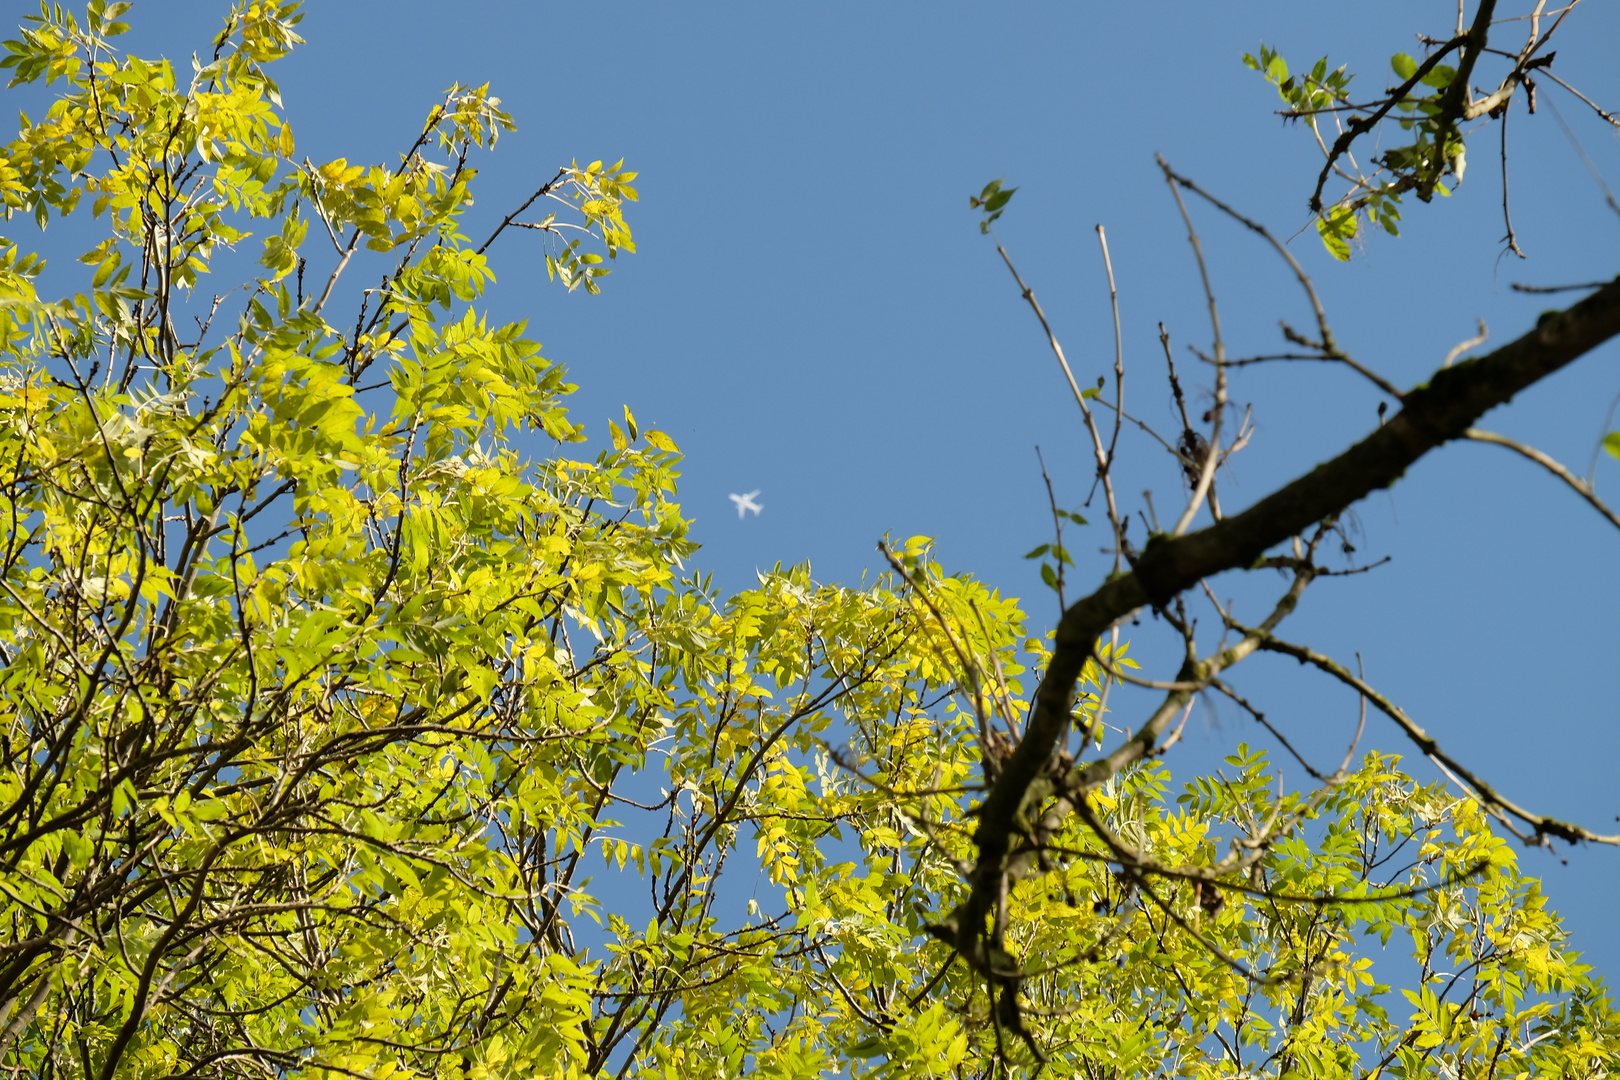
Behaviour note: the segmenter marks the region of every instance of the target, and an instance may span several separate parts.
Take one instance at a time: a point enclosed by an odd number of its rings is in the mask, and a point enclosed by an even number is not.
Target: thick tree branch
[[[1068,608],[1058,626],[1050,664],[1037,690],[1024,736],[981,806],[975,839],[980,851],[969,900],[937,929],[973,963],[981,950],[984,922],[1005,877],[1024,877],[1034,864],[1008,858],[1032,804],[1059,787],[1073,794],[1102,782],[1152,749],[1152,731],[1100,762],[1052,776],[1054,754],[1068,722],[1075,685],[1097,639],[1117,618],[1146,604],[1162,604],[1208,575],[1252,565],[1267,549],[1400,479],[1408,468],[1441,443],[1464,437],[1477,418],[1620,333],[1620,282],[1620,278],[1563,312],[1547,312],[1532,331],[1491,353],[1436,372],[1430,382],[1405,394],[1403,410],[1354,446],[1269,495],[1245,511],[1199,531],[1175,538],[1154,536],[1130,572],[1122,574]]]

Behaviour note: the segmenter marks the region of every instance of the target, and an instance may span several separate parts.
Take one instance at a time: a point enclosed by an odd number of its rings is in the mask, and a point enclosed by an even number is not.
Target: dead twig
[[[1442,368],[1449,368],[1458,356],[1470,349],[1485,343],[1488,338],[1488,329],[1484,320],[1480,317],[1477,321],[1478,332],[1476,336],[1459,343],[1448,352],[1442,364]]]
[[[1463,437],[1475,441],[1494,444],[1512,450],[1545,469],[1564,482],[1616,527],[1620,527],[1620,517],[1597,496],[1589,482],[1575,475],[1558,461],[1541,451],[1496,433],[1470,427],[1463,433]]]

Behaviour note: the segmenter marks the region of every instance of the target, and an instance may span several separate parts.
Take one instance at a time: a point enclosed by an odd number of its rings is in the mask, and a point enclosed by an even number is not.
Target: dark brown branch
[[[1533,294],[1545,294],[1569,291],[1582,291],[1603,288],[1608,282],[1594,282],[1568,285],[1550,286],[1537,286],[1514,282],[1510,287],[1515,291]]]
[[[1532,331],[1488,354],[1437,372],[1429,383],[1406,393],[1402,410],[1351,448],[1259,501],[1244,512],[1182,537],[1153,537],[1133,567],[1069,607],[1060,621],[1049,666],[1037,689],[1024,736],[980,807],[975,840],[980,851],[969,899],[935,930],[982,970],[984,920],[993,909],[1004,877],[1025,877],[1036,868],[1026,860],[1008,859],[1016,840],[1029,831],[1028,820],[1045,796],[1059,789],[1073,795],[1100,784],[1151,750],[1169,720],[1156,715],[1129,743],[1107,759],[1054,776],[1053,758],[1068,720],[1075,686],[1100,634],[1120,616],[1148,604],[1162,604],[1206,576],[1251,565],[1272,546],[1341,511],[1372,492],[1395,484],[1414,463],[1443,443],[1463,437],[1477,418],[1620,333],[1620,278],[1563,312],[1545,314]]]
[[[1613,126],[1620,127],[1620,118],[1599,106],[1584,94],[1548,70],[1544,70],[1543,75],[1559,85],[1591,108],[1602,119]]]
[[[554,188],[569,172],[568,167],[562,167],[553,178],[545,183],[520,206],[504,218],[502,222],[486,240],[476,250],[475,254],[481,254],[488,249],[505,229],[513,224],[516,218],[523,213],[537,200],[551,192]]]
[[[1506,126],[1510,110],[1504,104],[1499,121],[1500,133],[1500,157],[1502,181],[1502,205],[1506,232],[1504,240],[1509,250],[1522,259],[1527,258],[1517,243],[1510,212],[1509,179]]]
[[[1506,799],[1490,785],[1443,750],[1437,742],[1405,713],[1364,681],[1328,657],[1301,646],[1271,638],[1261,645],[1262,649],[1293,657],[1303,663],[1309,663],[1355,689],[1400,726],[1403,732],[1429,758],[1474,790],[1480,801],[1498,816],[1511,815],[1533,828],[1537,840],[1555,836],[1572,844],[1583,841],[1615,845],[1620,843],[1620,836],[1607,836],[1594,833],[1580,826],[1533,813]]]
[[[1472,33],[1447,42],[1427,58],[1406,81],[1390,93],[1389,97],[1373,112],[1364,117],[1352,120],[1333,143],[1309,202],[1311,212],[1320,214],[1323,205],[1321,194],[1339,158],[1347,152],[1356,138],[1372,129],[1408,95],[1445,56],[1472,37]],[[1463,69],[1471,69],[1476,52],[1472,51],[1462,62]],[[1467,70],[1460,70],[1452,86],[1460,85],[1466,81]]]

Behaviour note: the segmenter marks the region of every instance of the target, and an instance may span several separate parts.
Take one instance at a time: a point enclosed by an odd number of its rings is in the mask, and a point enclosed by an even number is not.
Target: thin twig
[[[1595,495],[1591,485],[1586,481],[1570,472],[1566,467],[1545,453],[1496,433],[1470,427],[1463,433],[1463,437],[1475,441],[1490,443],[1508,448],[1541,466],[1567,484],[1609,521],[1613,525],[1620,528],[1620,517]]]
[[[1057,564],[1055,589],[1060,604],[1060,615],[1067,607],[1064,596],[1064,588],[1065,574],[1064,565],[1068,557],[1062,541],[1062,525],[1053,487],[1038,444],[1036,450],[1041,473],[1048,495],[1050,511],[1054,522],[1055,540],[1053,555]]]
[[[1324,782],[1327,778],[1309,763],[1278,728],[1269,721],[1262,712],[1223,681],[1216,679],[1209,684],[1226,696],[1246,712],[1272,735],[1293,758],[1298,761],[1310,776],[1319,782]]]
[[[1024,283],[1004,247],[998,243],[997,251],[1014,278],[1022,296],[1034,312],[1059,363],[1083,416],[1092,444],[1097,463],[1098,474],[1102,480],[1110,523],[1113,527],[1116,553],[1124,552],[1124,527],[1119,516],[1110,474],[1110,462],[1092,413],[1067,361],[1060,344],[1031,288]],[[1119,570],[1121,555],[1115,554],[1115,572]]]
[[[1533,294],[1547,294],[1568,291],[1582,291],[1600,288],[1610,283],[1605,281],[1554,286],[1537,286],[1518,283],[1511,283],[1511,289],[1518,292]]]
[[[1107,454],[1110,467],[1115,459],[1115,452],[1124,417],[1123,392],[1124,369],[1123,364],[1123,342],[1117,290],[1104,228],[1100,223],[1096,227],[1107,276],[1115,340],[1115,363],[1114,368],[1116,387],[1116,419]]]
[[[1541,72],[1542,76],[1550,79],[1565,89],[1591,108],[1605,121],[1612,125],[1620,127],[1620,117],[1603,109],[1581,92],[1554,74],[1549,69],[1543,68]]]
[[[1595,490],[1595,474],[1599,455],[1603,449],[1606,434],[1611,431],[1615,412],[1620,406],[1620,393],[1612,401],[1606,413],[1604,422],[1593,448],[1586,480],[1587,484]]]
[[[1554,836],[1572,843],[1583,841],[1620,846],[1620,835],[1599,835],[1580,826],[1536,814],[1510,801],[1444,751],[1434,739],[1397,706],[1361,679],[1328,657],[1301,646],[1267,635],[1259,648],[1293,657],[1303,663],[1309,663],[1363,694],[1370,702],[1399,726],[1407,737],[1433,761],[1455,774],[1461,783],[1472,789],[1484,804],[1513,816],[1531,827],[1539,837]]]
[[[1404,400],[1404,394],[1396,388],[1392,383],[1344,355],[1330,355],[1319,353],[1278,353],[1228,360],[1225,365],[1229,368],[1250,366],[1255,364],[1279,361],[1307,361],[1345,364],[1376,385],[1382,392],[1399,400]]]
[[[356,249],[361,235],[360,229],[354,229],[337,265],[331,273],[320,296],[311,309],[312,314],[319,314],[330,297],[340,277],[351,260]]]
[[[1547,104],[1555,119],[1602,191],[1608,205],[1616,214],[1620,216],[1620,202],[1608,185],[1602,174],[1561,114],[1550,95],[1547,99]]]
[[[1488,338],[1488,327],[1482,318],[1477,318],[1478,335],[1459,343],[1452,348],[1445,357],[1442,368],[1449,368],[1459,355],[1486,342]]]
[[[1179,459],[1181,455],[1168,441],[1151,427],[1139,418],[1126,412],[1122,414],[1125,420],[1135,425],[1144,433],[1164,447],[1171,454]],[[1095,402],[1099,407],[1115,410],[1114,404],[1098,397]]]
[[[1216,383],[1211,432],[1207,454],[1189,502],[1171,535],[1181,537],[1191,524],[1210,489],[1219,455],[1220,438],[1227,393],[1227,375],[1225,365],[1225,350],[1218,311],[1198,236],[1193,226],[1178,185],[1179,178],[1160,155],[1157,160],[1164,173],[1184,222],[1200,273],[1212,325],[1213,347],[1213,360],[1216,367]]]
[[[476,254],[482,254],[517,217],[528,209],[535,201],[549,194],[554,188],[570,171],[567,167],[561,167],[553,178],[545,183],[520,206],[506,217],[485,242],[476,249]]]
[[[1311,279],[1285,243],[1281,243],[1265,225],[1261,225],[1214,196],[1185,176],[1166,169],[1178,184],[1253,232],[1258,233],[1286,263],[1311,303],[1311,311],[1314,315],[1320,340],[1316,343],[1283,326],[1283,334],[1292,341],[1323,352],[1325,358],[1348,366],[1398,402],[1405,400],[1394,384],[1357,361],[1339,348],[1327,319],[1327,313]]]
[[[1167,169],[1177,183],[1198,195],[1217,209],[1265,239],[1289,266],[1307,296],[1317,323],[1321,348],[1326,352],[1338,355],[1338,349],[1322,303],[1309,276],[1289,250],[1266,227],[1242,214],[1226,203],[1207,192],[1190,179]]]
[[[1502,179],[1502,204],[1506,233],[1504,238],[1509,250],[1522,259],[1527,258],[1518,245],[1512,223],[1510,209],[1507,140],[1507,123],[1511,109],[1505,103],[1502,108],[1499,121],[1500,137],[1500,159]]]
[[[1167,362],[1168,376],[1174,399],[1180,415],[1184,431],[1193,430],[1186,410],[1185,399],[1175,368],[1169,342],[1169,333],[1161,321],[1158,325],[1160,342]]]

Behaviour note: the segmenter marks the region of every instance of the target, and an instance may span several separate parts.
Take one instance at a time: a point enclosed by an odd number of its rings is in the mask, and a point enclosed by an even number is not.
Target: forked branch
[[[1042,862],[1019,853],[1032,822],[1060,809],[1065,817],[1085,793],[1148,754],[1185,699],[1173,692],[1133,739],[1101,761],[1065,768],[1054,766],[1078,680],[1101,635],[1120,618],[1148,604],[1162,609],[1184,590],[1219,572],[1251,566],[1271,548],[1338,514],[1368,494],[1396,483],[1413,464],[1447,441],[1466,438],[1480,416],[1620,334],[1620,282],[1620,277],[1565,311],[1545,314],[1531,331],[1492,352],[1437,371],[1427,384],[1404,393],[1401,410],[1350,448],[1235,515],[1184,536],[1155,536],[1131,567],[1067,609],[1058,626],[1048,667],[1035,693],[1023,738],[1007,760],[980,808],[975,841],[979,850],[968,899],[934,929],[977,969],[987,970],[986,922],[1006,889],[1019,879],[1040,872]],[[1497,807],[1530,825],[1538,836],[1620,843],[1620,837],[1608,838],[1516,807],[1472,778],[1466,781]],[[1056,803],[1043,815],[1042,806],[1055,795]],[[1372,689],[1359,687],[1376,704]]]

